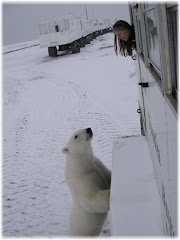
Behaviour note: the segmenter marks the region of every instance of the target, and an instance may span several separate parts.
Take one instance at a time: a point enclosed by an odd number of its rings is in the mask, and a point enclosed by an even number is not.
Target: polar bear
[[[91,144],[91,141],[93,137],[93,133],[90,127],[86,129],[79,130],[72,135],[66,146],[62,151],[66,155],[65,178],[67,184],[70,190],[73,200],[73,204],[70,219],[69,234],[72,236],[95,236],[99,235],[102,229],[104,223],[106,219],[109,208],[110,189],[111,179],[111,172],[98,158],[94,156]]]

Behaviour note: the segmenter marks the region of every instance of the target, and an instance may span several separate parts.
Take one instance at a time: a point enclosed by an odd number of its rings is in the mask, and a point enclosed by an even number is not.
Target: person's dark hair
[[[130,36],[128,40],[129,41],[124,41],[120,39],[115,35],[114,43],[114,47],[116,55],[118,55],[117,41],[119,44],[119,53],[123,56],[132,56],[132,36],[134,35],[134,31],[132,27],[132,26],[129,25],[126,21],[120,20],[116,22],[113,26],[113,31],[117,31],[127,29],[131,30],[130,31]]]

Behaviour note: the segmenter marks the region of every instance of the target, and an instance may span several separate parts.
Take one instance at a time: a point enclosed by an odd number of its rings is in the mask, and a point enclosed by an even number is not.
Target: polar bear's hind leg
[[[72,236],[98,236],[101,232],[105,219],[106,221],[107,213],[91,213],[87,212],[83,209],[79,207],[75,204],[73,204],[73,206],[70,218],[70,230],[69,235]]]

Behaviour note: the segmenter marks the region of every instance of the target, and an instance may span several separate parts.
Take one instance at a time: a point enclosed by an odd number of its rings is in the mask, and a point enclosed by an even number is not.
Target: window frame
[[[177,33],[178,29],[178,16],[174,25],[174,20],[172,17],[172,13],[178,11],[178,5],[176,4],[166,4],[167,23],[168,36],[169,48],[170,67],[171,83],[171,88],[172,94],[176,99],[178,96],[178,63],[177,65],[178,59],[178,55],[175,49],[178,49],[178,37]],[[176,39],[175,39],[171,37],[172,35],[174,36],[176,35]],[[176,30],[175,28],[176,26]],[[171,51],[172,50],[174,51]]]
[[[157,11],[157,5],[155,4],[144,4],[143,17],[144,15],[145,32],[146,38],[147,40],[147,27],[145,17],[145,13],[151,10],[155,10],[155,15],[157,26],[157,33],[159,48],[160,64],[160,70],[153,61],[153,60],[150,59],[148,47],[148,41],[146,42],[147,52],[147,56],[149,64],[150,69],[152,69],[152,70],[155,75],[157,74],[156,79],[159,81],[161,81],[162,64],[161,59],[161,54],[160,43],[161,45],[159,30],[159,21]]]
[[[162,91],[162,87],[161,78],[162,80],[161,72],[151,60],[149,57],[148,48],[146,28],[145,19],[145,12],[147,11],[155,8],[157,24],[157,31],[159,31],[159,21],[157,18],[157,13],[156,4],[152,4],[148,5],[144,3],[140,3],[139,5],[138,3],[138,9],[137,9],[135,14],[134,15],[135,24],[137,33],[136,34],[137,41],[139,41],[139,35],[140,33],[137,22],[138,22],[138,16],[140,17],[141,25],[141,33],[143,44],[143,52],[142,50],[139,46],[139,44],[137,44],[137,49],[138,53],[141,58],[145,63],[146,66],[149,70],[155,79],[159,86]],[[159,53],[160,55],[161,53],[160,44],[159,34],[158,33]],[[160,61],[160,65],[162,65],[161,61]],[[161,60],[161,55],[160,56],[160,60]]]
[[[138,43],[141,53],[144,53],[143,47],[143,43],[141,29],[141,23],[140,14],[137,14],[137,26],[138,32],[137,30],[138,34],[139,44]]]

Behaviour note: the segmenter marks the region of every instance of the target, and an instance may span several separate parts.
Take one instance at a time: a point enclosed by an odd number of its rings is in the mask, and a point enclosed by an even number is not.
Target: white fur
[[[110,185],[111,179],[111,171],[107,169],[105,165],[97,158],[94,156],[91,144],[92,136],[85,130],[80,130],[73,134],[73,135],[68,142],[66,147],[62,150],[66,155],[66,159],[65,176],[66,182],[71,192],[73,200],[73,205],[71,214],[70,219],[70,236],[95,236],[100,234],[103,224],[107,216],[107,213],[109,209]]]

